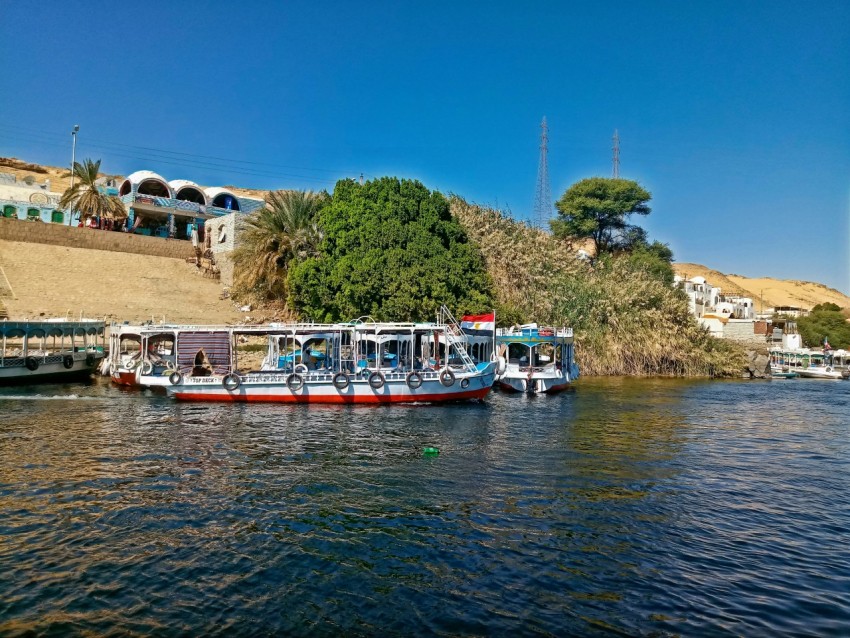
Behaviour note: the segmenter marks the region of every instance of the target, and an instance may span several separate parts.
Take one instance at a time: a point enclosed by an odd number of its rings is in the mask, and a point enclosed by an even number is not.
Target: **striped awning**
[[[177,340],[178,366],[181,369],[194,367],[197,354],[202,350],[214,369],[230,368],[231,362],[231,338],[229,332],[221,331],[198,331],[194,332],[179,332]]]

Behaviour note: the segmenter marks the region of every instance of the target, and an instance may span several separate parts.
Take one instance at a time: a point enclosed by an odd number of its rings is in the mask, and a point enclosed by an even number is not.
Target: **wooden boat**
[[[105,322],[91,320],[69,321],[62,319],[52,319],[44,321],[0,321],[0,333],[2,337],[2,349],[0,353],[0,385],[64,380],[89,376],[97,367],[103,356]]]
[[[468,354],[466,336],[444,308],[437,323],[393,323],[375,322],[367,318],[348,323],[328,324],[305,323],[226,327],[186,326],[169,330],[174,340],[173,368],[158,373],[155,364],[145,368],[139,379],[142,385],[160,385],[163,378],[169,379],[165,389],[169,395],[180,400],[199,401],[306,403],[380,403],[443,402],[485,398],[495,379],[496,361],[475,363]],[[262,336],[267,339],[266,354],[259,369],[247,370],[240,364],[239,339]]]

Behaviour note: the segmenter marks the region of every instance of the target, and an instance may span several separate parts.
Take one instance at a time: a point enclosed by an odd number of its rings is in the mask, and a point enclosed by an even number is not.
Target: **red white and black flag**
[[[483,336],[495,333],[495,313],[476,315],[463,315],[461,323],[461,328],[467,335],[478,335]]]

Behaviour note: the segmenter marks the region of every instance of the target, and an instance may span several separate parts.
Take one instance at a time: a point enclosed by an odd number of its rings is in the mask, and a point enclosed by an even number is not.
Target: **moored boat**
[[[0,333],[2,337],[2,348],[0,352],[0,384],[11,384],[56,381],[89,376],[97,367],[103,356],[104,321],[91,320],[69,321],[61,319],[42,321],[0,321]]]
[[[499,372],[497,376],[497,383],[500,388],[509,391],[533,394],[554,393],[564,390],[579,377],[579,369],[574,359],[573,331],[569,328],[540,327],[535,323],[497,331],[496,339],[499,349]]]
[[[311,323],[211,328],[189,327],[172,329],[175,354],[165,387],[169,395],[179,400],[199,401],[306,403],[431,403],[485,398],[493,383],[496,367],[495,361],[477,363],[468,355],[466,337],[446,309],[437,323],[384,323],[368,319],[336,324]],[[267,339],[266,354],[258,369],[246,369],[237,346],[240,339],[263,336]],[[148,374],[142,373],[139,381],[146,386],[157,376],[152,369]]]

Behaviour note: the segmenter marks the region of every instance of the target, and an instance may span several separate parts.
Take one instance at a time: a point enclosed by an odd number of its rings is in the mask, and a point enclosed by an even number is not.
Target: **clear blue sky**
[[[70,127],[80,124],[78,157],[102,158],[105,171],[124,174],[142,168],[203,183],[265,188],[330,188],[339,177],[394,175],[418,178],[430,187],[512,211],[517,219],[531,216],[537,171],[539,122],[545,114],[550,124],[549,167],[554,198],[581,177],[611,174],[611,136],[616,127],[621,136],[621,176],[636,179],[653,193],[653,213],[643,221],[653,238],[669,243],[678,261],[696,261],[728,273],[814,280],[850,293],[850,8],[848,0],[805,2],[441,2],[15,2],[0,0],[0,154],[51,164],[70,163]]]

